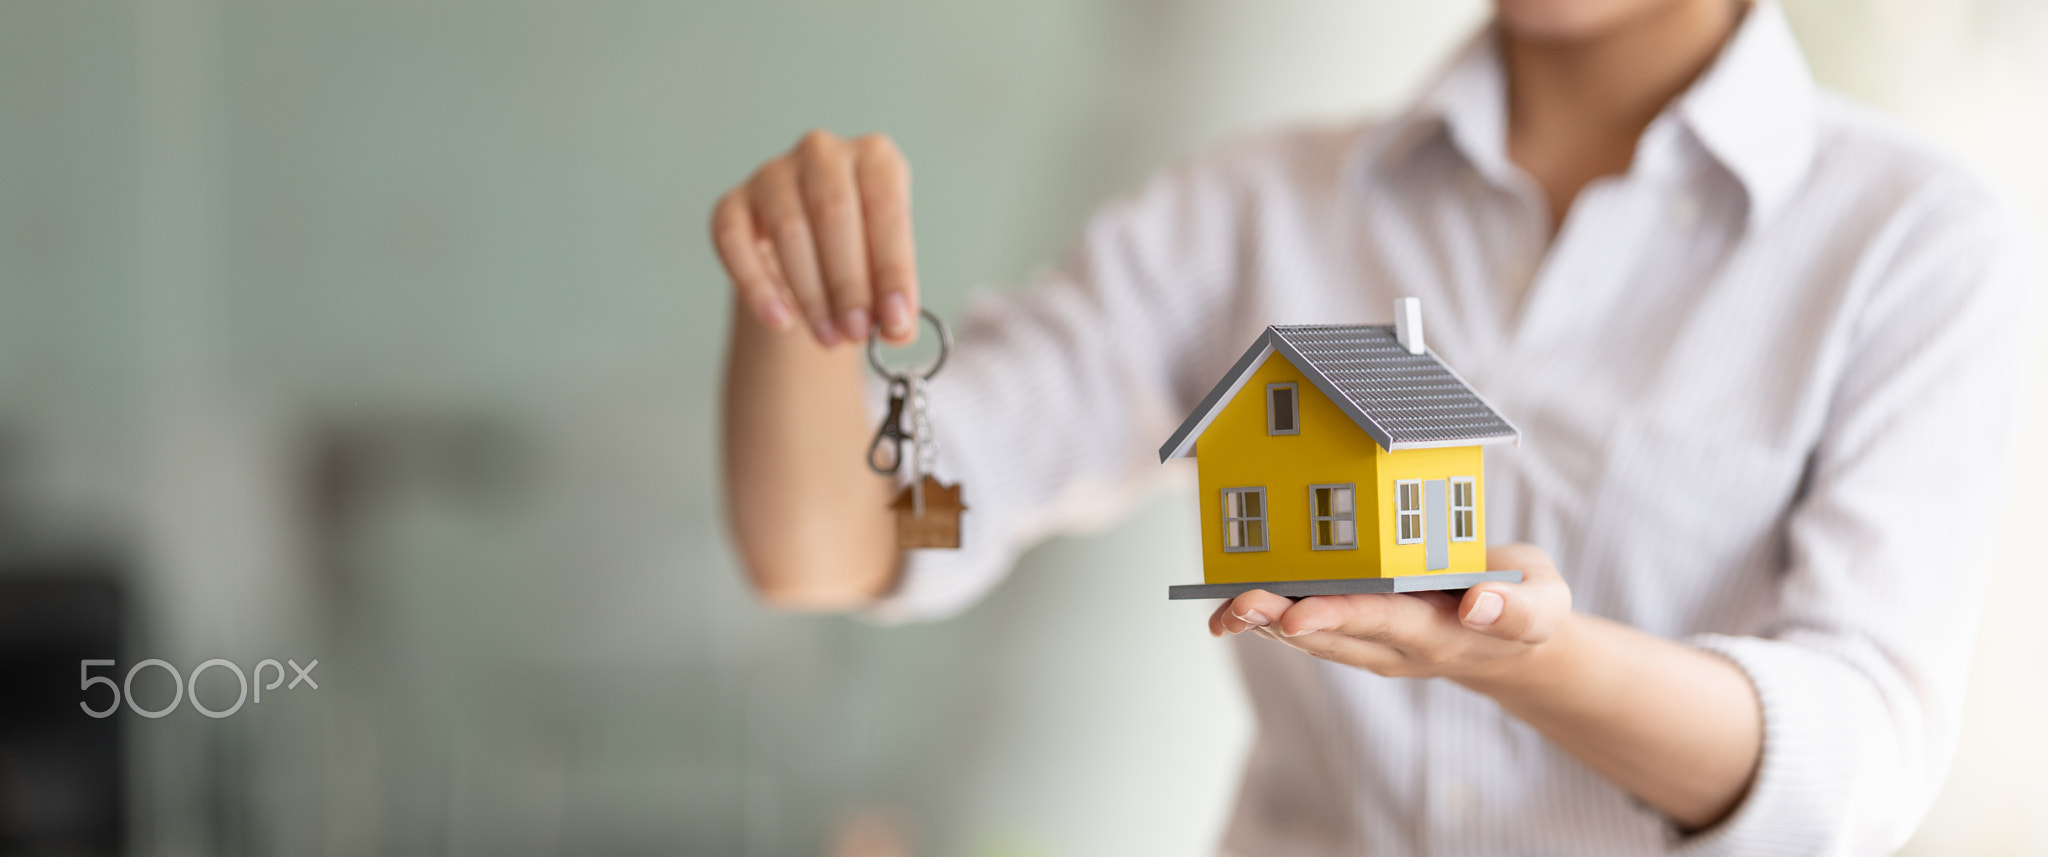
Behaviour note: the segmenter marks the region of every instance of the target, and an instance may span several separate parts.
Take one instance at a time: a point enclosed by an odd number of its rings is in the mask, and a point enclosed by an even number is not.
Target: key
[[[944,364],[951,351],[951,332],[936,315],[925,309],[921,315],[935,327],[940,337],[940,353],[930,367],[921,370],[893,371],[880,360],[880,328],[869,339],[868,358],[875,371],[889,381],[889,407],[867,454],[870,468],[883,475],[897,475],[907,457],[910,465],[907,482],[889,505],[894,514],[899,547],[906,549],[936,548],[957,549],[960,545],[960,518],[966,507],[960,498],[960,485],[941,482],[936,475],[938,446],[926,384]]]

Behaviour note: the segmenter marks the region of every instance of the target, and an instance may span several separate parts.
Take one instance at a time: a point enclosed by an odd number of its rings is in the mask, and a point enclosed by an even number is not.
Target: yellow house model
[[[1170,587],[1169,598],[1221,598],[1258,588],[1293,597],[1326,594],[1461,589],[1488,580],[1520,581],[1521,572],[1486,570],[1483,445],[1519,441],[1519,432],[1423,344],[1419,300],[1396,301],[1396,325],[1273,325],[1259,337],[1161,448],[1161,461],[1194,455],[1199,473],[1205,584]]]

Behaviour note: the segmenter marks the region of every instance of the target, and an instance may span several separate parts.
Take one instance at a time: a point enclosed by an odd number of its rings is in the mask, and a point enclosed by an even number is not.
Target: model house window
[[[1265,488],[1225,488],[1222,494],[1223,506],[1224,552],[1267,551]]]
[[[1327,484],[1310,486],[1310,507],[1312,548],[1317,550],[1356,549],[1354,484]]]
[[[1451,492],[1450,506],[1451,516],[1451,541],[1476,541],[1476,506],[1475,481],[1473,477],[1453,477],[1449,480]]]
[[[1403,480],[1395,482],[1397,522],[1396,544],[1420,543],[1423,538],[1423,518],[1422,485],[1420,480]]]
[[[1296,384],[1292,382],[1267,384],[1269,435],[1294,435],[1299,433],[1298,392]]]

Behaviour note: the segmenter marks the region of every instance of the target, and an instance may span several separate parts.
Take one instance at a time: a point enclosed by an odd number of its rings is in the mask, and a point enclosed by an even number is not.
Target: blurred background
[[[0,4],[0,854],[296,854],[1085,855],[1204,854],[1218,833],[1247,734],[1246,710],[1223,648],[1201,629],[1206,606],[1165,602],[1159,588],[1197,574],[1191,496],[1171,488],[1115,529],[1042,546],[988,602],[952,622],[904,628],[765,613],[743,591],[717,503],[714,409],[729,301],[704,233],[711,200],[809,127],[892,133],[914,162],[922,275],[934,308],[954,317],[976,290],[1020,283],[1066,244],[1087,211],[1175,156],[1257,127],[1393,110],[1487,13],[1483,2],[1070,0],[284,4],[211,0]],[[2043,214],[2048,206],[2048,5],[2034,0],[1792,0],[1789,10],[1820,78],[1943,141]],[[2048,854],[2048,634],[2034,613],[2048,598],[2048,559],[2028,541],[2048,518],[2048,497],[2021,490],[1987,611],[1955,773],[1910,854]],[[111,697],[71,667],[91,657],[117,682],[149,657],[189,675],[206,660],[311,662],[317,687],[280,688],[218,720],[184,702],[164,717],[82,715]],[[145,712],[174,700],[167,671],[137,670],[122,693]],[[237,698],[235,674],[216,667],[191,685],[213,711]],[[2015,483],[2048,485],[2048,460],[2035,448]]]

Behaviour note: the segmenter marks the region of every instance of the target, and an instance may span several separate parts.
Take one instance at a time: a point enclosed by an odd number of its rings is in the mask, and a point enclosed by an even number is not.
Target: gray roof
[[[1215,414],[1274,351],[1282,355],[1381,446],[1389,451],[1519,441],[1519,432],[1432,352],[1412,355],[1398,342],[1393,325],[1294,325],[1268,327],[1161,448],[1161,461],[1186,455]]]

